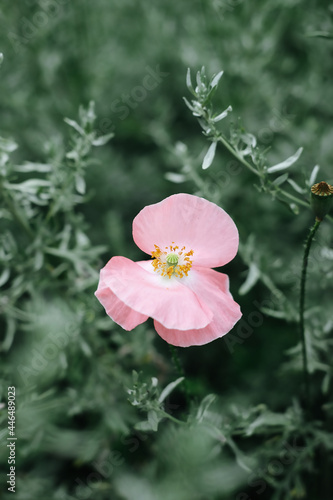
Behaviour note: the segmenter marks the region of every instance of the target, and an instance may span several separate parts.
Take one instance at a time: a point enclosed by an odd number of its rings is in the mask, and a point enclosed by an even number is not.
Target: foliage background
[[[231,126],[240,137],[244,130],[255,135],[269,165],[277,164],[304,146],[302,157],[290,168],[290,179],[298,184],[298,192],[288,183],[288,189],[305,201],[314,165],[321,166],[317,179],[333,183],[332,168],[332,6],[324,2],[291,0],[212,0],[187,2],[114,0],[81,1],[59,0],[27,0],[0,6],[0,50],[5,56],[0,68],[1,204],[1,398],[5,403],[8,385],[17,387],[17,499],[205,499],[332,498],[331,466],[332,432],[331,378],[332,330],[332,221],[325,221],[319,231],[310,261],[307,300],[307,321],[313,401],[311,418],[304,419],[300,388],[302,380],[297,321],[298,294],[303,243],[314,216],[309,209],[300,205],[297,213],[253,185],[259,181],[219,144],[213,164],[206,171],[200,168],[209,144],[182,98],[191,97],[186,86],[187,67],[194,73],[204,65],[209,76],[225,70],[212,102],[217,113],[232,105],[233,111],[220,126],[227,137]],[[243,321],[228,336],[209,345],[179,350],[193,402],[187,400],[180,383],[166,399],[165,412],[157,400],[162,388],[179,377],[166,344],[156,334],[150,321],[129,334],[108,320],[94,296],[100,267],[113,255],[142,258],[131,237],[131,221],[142,207],[177,192],[197,193],[221,205],[231,215],[240,230],[240,254],[222,270],[230,276],[232,293],[243,309]],[[6,485],[8,449],[0,447],[2,498],[10,498]],[[288,464],[281,459],[286,443],[297,448]],[[5,406],[1,412],[1,441],[5,444],[7,415]],[[147,75],[154,75],[156,87],[147,89]],[[168,415],[187,422],[187,426],[170,421]],[[142,372],[138,380],[132,378],[132,371]]]

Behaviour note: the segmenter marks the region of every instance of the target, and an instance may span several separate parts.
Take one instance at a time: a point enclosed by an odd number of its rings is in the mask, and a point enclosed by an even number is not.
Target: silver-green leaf
[[[301,154],[303,150],[302,146],[301,148],[300,147],[296,152],[296,153],[287,159],[280,163],[268,168],[267,171],[268,173],[272,173],[283,170],[290,167],[291,166],[297,161]]]
[[[217,142],[215,140],[210,146],[203,160],[202,167],[202,169],[207,169],[212,163],[214,159],[215,155]]]

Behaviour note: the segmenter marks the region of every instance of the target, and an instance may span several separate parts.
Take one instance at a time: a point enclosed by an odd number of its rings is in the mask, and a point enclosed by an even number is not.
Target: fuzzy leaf
[[[260,310],[262,313],[268,316],[280,319],[287,319],[287,313],[284,311],[279,311],[268,308],[262,307],[261,306]]]
[[[185,97],[183,97],[183,99],[185,102],[185,103],[189,109],[193,112],[195,111],[195,109]]]
[[[320,168],[319,165],[316,165],[313,169],[310,176],[309,181],[309,187],[310,187],[314,184],[318,173]]]
[[[203,83],[201,78],[201,74],[205,74],[204,73],[205,70],[203,66],[201,70],[202,71],[197,71],[196,78],[197,86],[199,87],[199,91],[202,84]]]
[[[283,170],[290,167],[291,166],[297,161],[301,154],[303,150],[302,146],[301,148],[300,147],[296,152],[296,153],[284,161],[280,163],[268,168],[267,171],[268,173],[272,173]]]
[[[215,117],[214,117],[212,121],[215,123],[222,120],[223,119],[228,115],[228,113],[232,111],[232,107],[231,106],[227,106],[229,107],[224,110],[224,111]]]
[[[291,179],[288,179],[288,183],[292,186],[295,191],[301,194],[303,194],[305,193],[305,189],[301,188],[296,182]]]
[[[286,415],[283,414],[267,412],[259,416],[255,420],[255,421],[250,424],[246,431],[246,436],[250,436],[256,433],[256,431],[260,431],[260,429],[264,429],[266,427],[285,427],[289,421]]]
[[[216,395],[212,394],[208,394],[202,401],[198,409],[196,417],[199,422],[200,422],[204,419],[207,412],[212,403],[216,400]]]
[[[5,268],[1,274],[0,277],[0,287],[2,287],[8,280],[10,276],[10,270],[7,268]]]
[[[29,179],[25,181],[24,182],[15,184],[13,183],[3,183],[6,188],[24,192],[35,193],[37,192],[37,190],[43,187],[50,187],[51,184],[50,181],[45,180],[41,179]]]
[[[82,127],[75,121],[68,118],[64,118],[64,120],[67,124],[73,128],[81,135],[85,135],[85,133]]]
[[[222,76],[224,72],[222,71],[221,71],[213,77],[210,83],[210,85],[212,88],[217,87]]]
[[[185,182],[186,178],[183,174],[176,173],[172,172],[167,172],[164,177],[171,182],[176,183],[180,183]]]
[[[95,146],[101,146],[105,145],[108,141],[114,137],[114,133],[111,133],[101,136],[98,137],[92,141],[92,145]]]
[[[186,76],[186,84],[189,91],[195,96],[196,96],[196,94],[193,88],[193,87],[191,79],[191,72],[190,68],[188,68]]]
[[[23,163],[25,164],[15,166],[15,171],[26,173],[31,172],[40,172],[44,173],[49,172],[52,170],[52,166],[48,164],[44,164],[29,162]]]
[[[0,344],[0,352],[7,352],[10,348],[13,342],[16,328],[16,324],[15,319],[11,317],[7,317],[6,319],[7,323],[5,332],[4,337]]]
[[[158,400],[160,403],[164,401],[171,392],[184,380],[184,377],[181,377],[167,385],[161,393],[158,399]]]
[[[210,146],[203,160],[202,167],[202,169],[207,169],[212,163],[214,159],[215,155],[217,142],[215,140]]]
[[[75,183],[76,189],[78,193],[83,195],[86,191],[86,183],[84,177],[80,175],[77,175],[75,179]]]
[[[289,175],[288,173],[285,173],[275,179],[273,182],[274,185],[277,186],[281,185],[282,184],[287,180]]]
[[[240,295],[244,295],[250,291],[257,282],[260,276],[260,272],[256,264],[255,263],[251,263],[249,267],[249,269],[247,277],[245,281],[241,286],[239,289],[239,293]]]

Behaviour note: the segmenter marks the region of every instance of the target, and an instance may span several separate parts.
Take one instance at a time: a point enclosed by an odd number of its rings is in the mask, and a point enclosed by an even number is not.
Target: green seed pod
[[[169,266],[174,266],[178,264],[178,259],[179,261],[178,255],[175,253],[169,253],[167,256],[166,261]]]
[[[311,204],[313,209],[316,216],[316,219],[321,221],[330,210],[333,204],[333,186],[329,185],[324,181],[314,184],[311,188]]]

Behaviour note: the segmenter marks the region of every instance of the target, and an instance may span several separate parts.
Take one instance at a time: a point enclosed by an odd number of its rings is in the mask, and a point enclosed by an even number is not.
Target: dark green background
[[[93,247],[106,244],[106,249],[94,262],[97,271],[115,254],[138,260],[145,257],[132,241],[131,222],[141,208],[178,192],[199,193],[194,183],[175,184],[165,179],[166,172],[178,172],[183,165],[173,150],[176,143],[184,142],[212,198],[235,219],[244,251],[222,270],[230,276],[232,293],[241,306],[244,321],[231,332],[236,340],[233,348],[222,339],[206,346],[181,349],[180,356],[197,402],[210,393],[218,394],[217,414],[222,415],[235,405],[248,409],[262,403],[277,412],[284,412],[298,394],[302,374],[287,362],[286,350],[298,344],[297,323],[264,316],[259,327],[253,327],[247,339],[241,336],[258,304],[272,299],[271,291],[260,282],[244,297],[237,293],[246,277],[251,257],[297,309],[302,245],[313,218],[310,210],[301,209],[298,216],[254,187],[255,177],[243,168],[235,172],[230,154],[219,145],[213,165],[205,173],[199,168],[208,143],[182,97],[189,97],[185,79],[188,66],[193,74],[204,65],[209,75],[225,70],[214,100],[217,111],[233,105],[233,117],[226,120],[225,130],[239,118],[247,131],[256,135],[271,165],[281,162],[303,145],[304,153],[293,169],[292,178],[302,186],[316,164],[321,165],[319,179],[332,183],[333,148],[332,24],[333,8],[325,2],[286,0],[213,0],[182,2],[166,0],[138,2],[131,0],[60,0],[44,1],[5,2],[0,8],[0,51],[5,56],[0,69],[0,136],[14,139],[19,147],[12,156],[12,162],[47,162],[50,151],[60,151],[70,143],[70,131],[63,118],[76,119],[79,106],[95,101],[98,135],[115,132],[114,139],[91,154],[94,160],[86,173],[87,195],[85,202],[74,209],[83,216],[82,226]],[[2,398],[9,384],[18,387],[17,500],[34,499],[129,499],[150,500],[151,491],[163,492],[163,499],[273,499],[273,487],[258,494],[229,451],[214,456],[215,444],[188,429],[183,433],[162,421],[158,434],[136,435],[133,425],[143,418],[127,400],[126,387],[131,386],[131,370],[142,371],[145,381],[155,375],[163,386],[177,377],[167,345],[155,334],[151,320],[129,333],[108,321],[93,294],[97,284],[75,292],[75,282],[67,297],[68,282],[62,277],[51,284],[43,273],[32,278],[34,291],[22,297],[18,306],[30,316],[20,321],[10,351],[1,353]],[[323,307],[325,319],[332,296],[332,255],[327,256],[324,267],[319,249],[309,271],[309,305]],[[114,449],[113,472],[96,484],[93,490],[77,489],[97,470],[92,463]],[[45,366],[38,358],[38,346],[58,331],[66,332],[66,343]],[[179,419],[190,410],[180,389],[170,398]],[[331,223],[324,223],[317,241],[318,249],[331,247]],[[321,484],[320,500],[331,499],[329,486],[314,473],[309,492]],[[245,440],[240,447],[250,455],[262,443],[254,438]],[[23,253],[26,243],[15,223],[11,229]],[[155,78],[156,85],[142,91],[150,73],[164,74]],[[29,376],[21,367],[36,363],[38,376]],[[255,235],[252,258],[245,245],[250,235]],[[7,473],[7,450],[0,453],[3,470]],[[0,221],[2,231],[8,228],[8,221]],[[196,454],[209,462],[196,463]],[[54,231],[62,229],[60,219]],[[174,475],[182,470],[181,480]],[[317,376],[320,388],[322,373]]]

